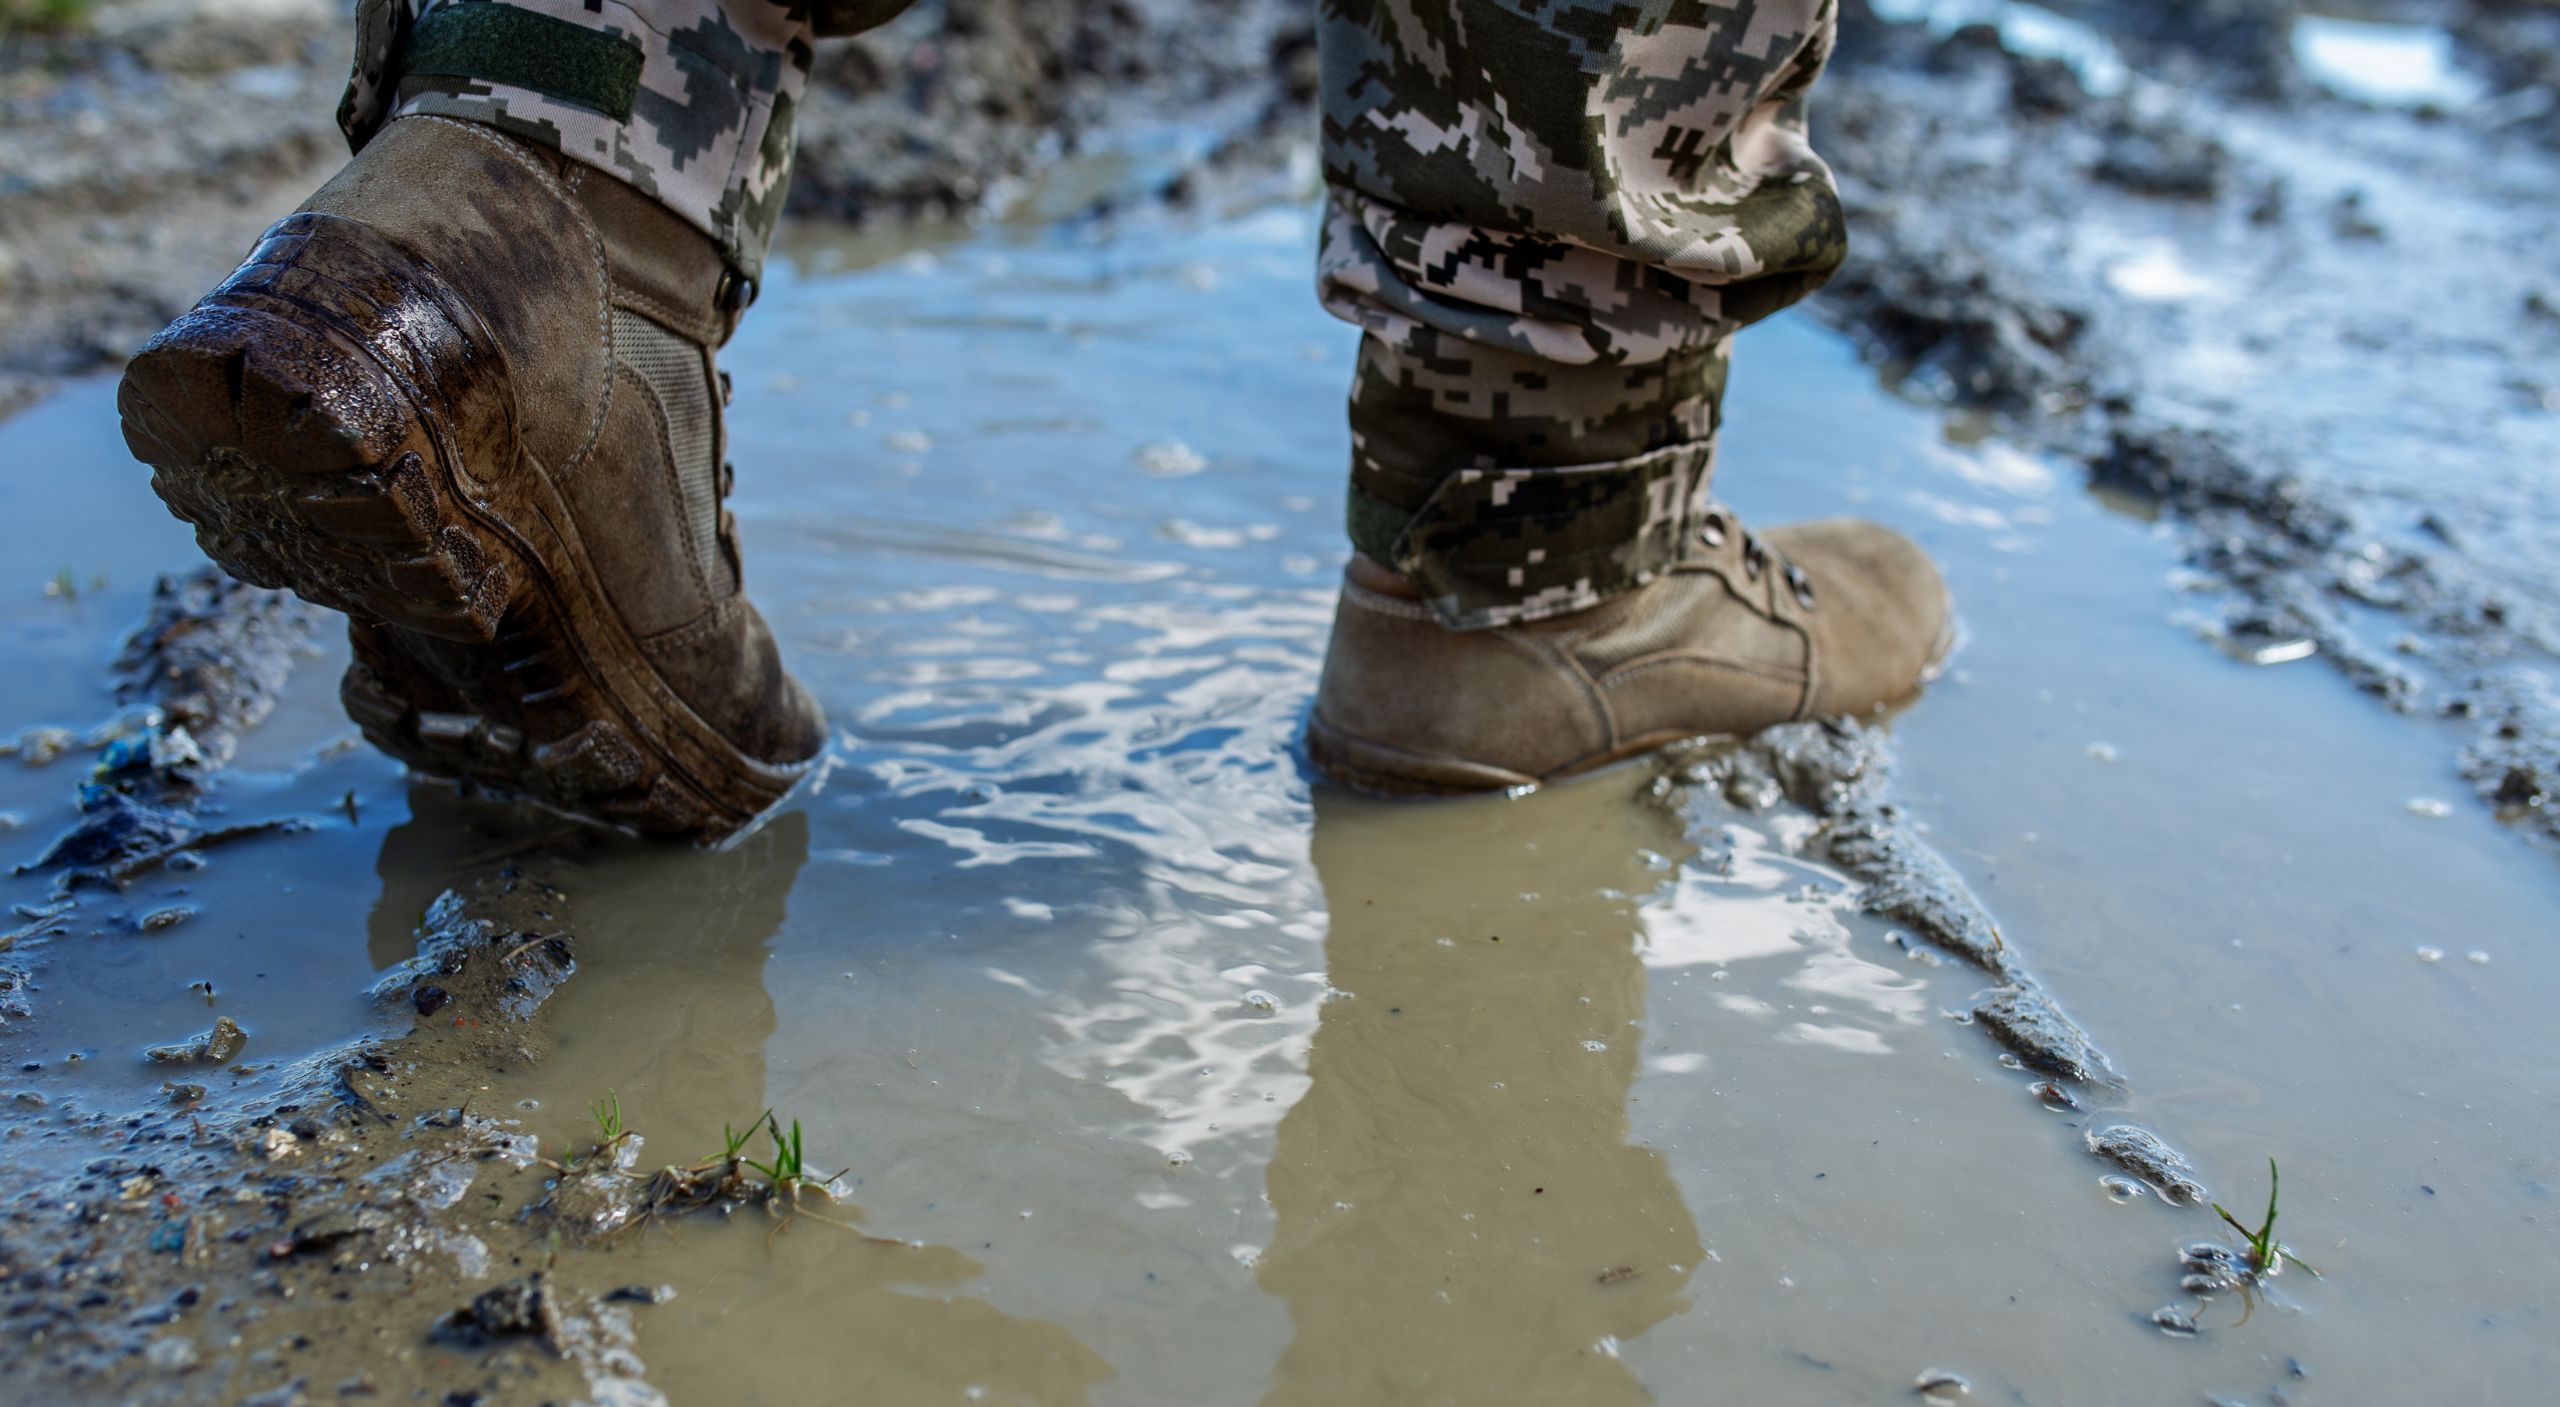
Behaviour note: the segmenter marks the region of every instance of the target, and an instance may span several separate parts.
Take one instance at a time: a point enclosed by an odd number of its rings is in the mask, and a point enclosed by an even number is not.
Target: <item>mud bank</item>
[[[2541,230],[2560,160],[2533,124],[2553,95],[2533,64],[2549,15],[2421,8],[2349,37],[2381,46],[2393,74],[2421,72],[2430,40],[2497,33],[2496,52],[2450,48],[2469,87],[2402,100],[2355,87],[2356,74],[2316,63],[2319,19],[2282,3],[2153,8],[1855,2],[1845,8],[1842,58],[1823,100],[1823,148],[1840,172],[1858,250],[1817,306],[1860,337],[1908,391],[1982,417],[1993,431],[2080,461],[2095,489],[2167,517],[2188,547],[2199,633],[2240,657],[2275,664],[2317,653],[2393,709],[2448,718],[2467,775],[2500,814],[2555,836],[2552,718],[2538,702],[2560,633],[2560,558],[2544,505],[2560,450],[2560,320],[2549,313],[2560,266]]]
[[[1944,953],[1995,981],[1951,1014],[1984,1030],[2004,1051],[2002,1061],[2050,1076],[2028,1088],[2046,1107],[2071,1113],[2122,1104],[2126,1084],[2089,1034],[2065,1012],[1953,865],[1921,839],[1887,793],[1891,762],[1885,733],[1840,719],[1775,727],[1742,744],[1702,745],[1676,750],[1662,760],[1667,771],[1646,790],[1649,798],[1688,818],[1693,835],[1709,846],[1722,806],[1757,814],[1784,800],[1816,819],[1817,828],[1798,842],[1798,851],[1828,860],[1864,885],[1856,900],[1868,914],[1903,925],[1888,936],[1892,945],[1912,960],[1936,965]],[[2119,1124],[2088,1134],[2090,1152],[2140,1178],[2167,1201],[2184,1206],[2200,1205],[2208,1196],[2182,1157],[2149,1130]]]
[[[611,1384],[639,1372],[629,1353],[631,1303],[651,1303],[651,1290],[597,1285],[545,1243],[551,1227],[524,1214],[546,1188],[545,1151],[472,1099],[493,1074],[540,1060],[549,1036],[534,1014],[575,965],[566,897],[554,885],[513,870],[438,897],[419,924],[417,956],[383,976],[374,997],[419,1021],[406,1039],[355,1042],[270,1068],[216,1049],[172,1065],[163,1105],[120,1115],[66,1113],[43,1132],[48,1157],[77,1167],[0,1223],[16,1390],[139,1402],[287,1402],[388,1392],[437,1400],[663,1400],[650,1393],[614,1395]],[[230,1085],[206,1107],[208,1083]]]

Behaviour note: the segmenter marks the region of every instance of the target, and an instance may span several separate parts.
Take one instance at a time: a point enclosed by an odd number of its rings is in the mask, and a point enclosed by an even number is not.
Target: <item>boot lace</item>
[[[1778,569],[1801,607],[1809,611],[1816,606],[1816,592],[1811,578],[1798,566],[1767,547],[1757,535],[1719,511],[1711,511],[1703,518],[1699,532],[1700,540],[1711,549],[1721,549],[1733,534],[1738,532],[1741,539],[1743,565],[1749,580],[1758,581],[1773,565]]]

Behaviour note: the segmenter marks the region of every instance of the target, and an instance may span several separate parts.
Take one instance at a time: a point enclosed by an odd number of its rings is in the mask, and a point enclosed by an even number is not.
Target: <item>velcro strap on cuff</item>
[[[1656,577],[1687,556],[1706,498],[1713,463],[1710,443],[1674,444],[1628,460],[1580,466],[1520,470],[1464,469],[1452,473],[1403,527],[1390,550],[1389,563],[1414,581],[1445,625],[1453,629],[1485,629],[1583,609]]]
[[[600,112],[618,122],[630,119],[643,67],[643,52],[636,42],[550,16],[497,3],[467,3],[442,6],[418,21],[410,37],[403,76],[466,78],[527,89],[559,101]]]

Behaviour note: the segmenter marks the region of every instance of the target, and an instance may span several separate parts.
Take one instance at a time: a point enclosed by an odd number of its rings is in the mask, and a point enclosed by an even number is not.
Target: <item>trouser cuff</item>
[[[723,4],[718,0],[516,0],[422,0],[362,0],[355,71],[339,116],[353,146],[360,148],[383,123],[400,116],[433,115],[483,123],[612,175],[656,200],[711,238],[741,275],[756,280],[788,192],[794,117],[812,62],[810,22],[783,4]]]
[[[1347,522],[1355,550],[1412,578],[1445,626],[1463,630],[1514,624],[1586,608],[1653,579],[1683,558],[1707,508],[1728,348],[1721,342],[1642,365],[1566,366],[1422,331],[1401,351],[1374,335],[1365,337],[1352,400],[1354,464]]]

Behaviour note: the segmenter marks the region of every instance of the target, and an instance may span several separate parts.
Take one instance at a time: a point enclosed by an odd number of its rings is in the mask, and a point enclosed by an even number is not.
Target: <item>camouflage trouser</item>
[[[360,149],[383,122],[402,115],[431,114],[482,122],[563,152],[641,188],[711,236],[741,273],[756,278],[787,193],[795,110],[807,82],[817,33],[851,33],[893,17],[911,0],[623,0],[362,0],[354,73],[338,117],[351,143]]]
[[[1707,497],[1730,334],[1818,287],[1846,252],[1841,213],[1828,170],[1807,144],[1804,100],[1832,47],[1834,0],[1322,0],[1323,160],[1330,193],[1319,269],[1325,307],[1366,329],[1351,395],[1350,533],[1357,551],[1414,576],[1448,625],[1477,628],[1578,609],[1654,577],[1688,552]],[[550,144],[649,190],[709,233],[752,278],[787,189],[791,124],[818,35],[852,33],[895,17],[911,0],[440,0],[362,0],[366,36],[342,121],[358,144],[384,116],[424,111],[488,122]]]

